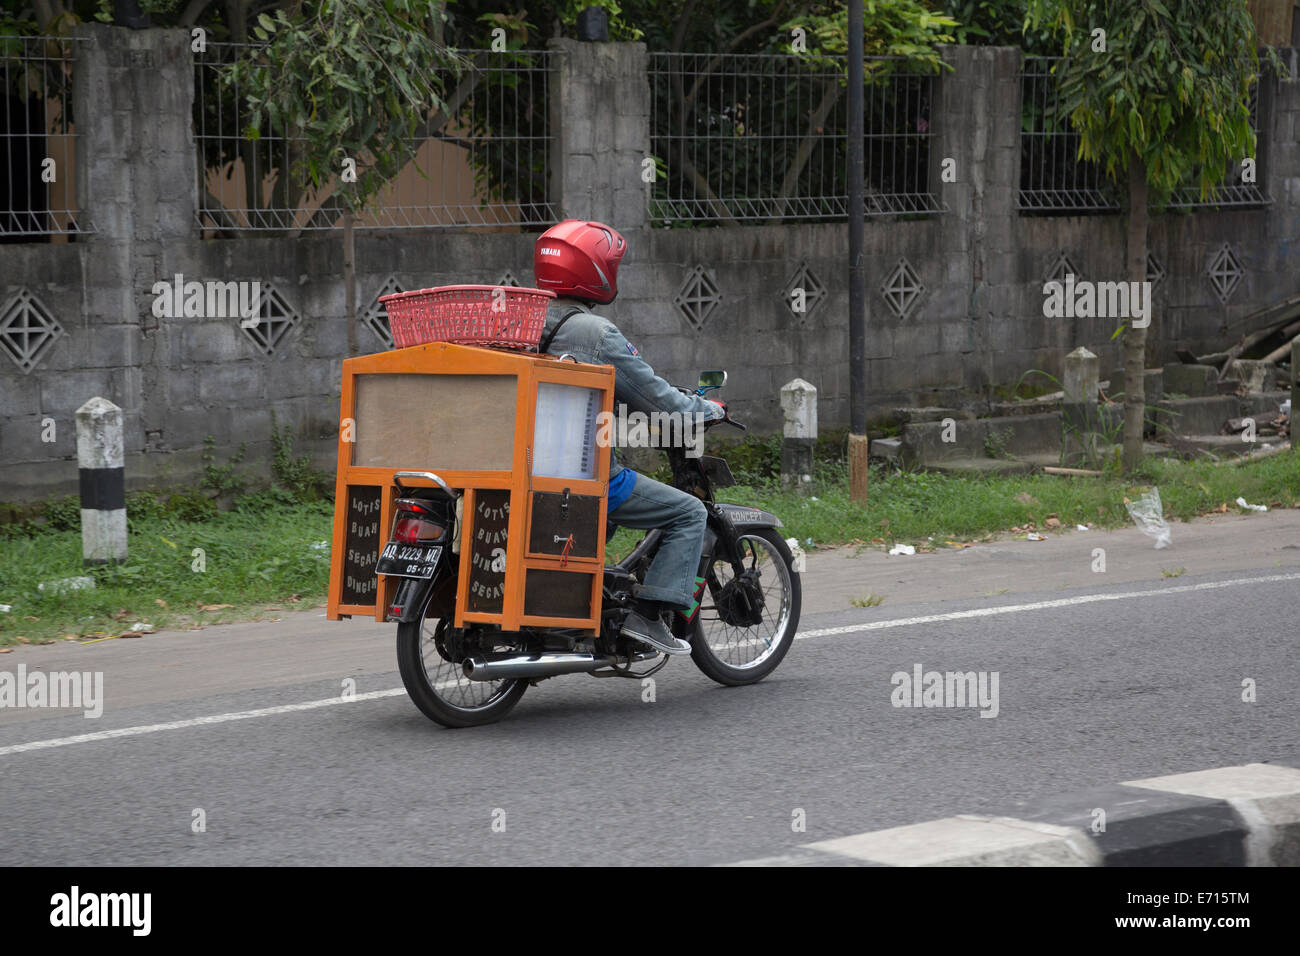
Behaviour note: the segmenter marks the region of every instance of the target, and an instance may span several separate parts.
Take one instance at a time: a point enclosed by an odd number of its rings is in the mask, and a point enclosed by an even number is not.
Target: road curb
[[[1256,763],[1138,780],[1028,802],[1004,815],[964,815],[806,844],[777,855],[727,864],[738,866],[1300,866],[1300,768],[1282,763]]]

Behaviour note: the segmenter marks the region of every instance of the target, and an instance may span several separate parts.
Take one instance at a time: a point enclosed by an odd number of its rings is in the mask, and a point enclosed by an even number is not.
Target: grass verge
[[[1159,487],[1166,520],[1183,520],[1210,513],[1239,513],[1236,497],[1272,508],[1300,506],[1300,455],[1283,454],[1235,467],[1209,463],[1151,460],[1145,463],[1140,479],[1072,477],[1046,475],[958,477],[927,473],[872,470],[866,507],[852,504],[841,470],[833,470],[819,485],[817,500],[803,499],[771,484],[723,489],[719,498],[768,510],[782,519],[786,537],[797,537],[805,547],[851,543],[887,547],[896,542],[914,544],[920,549],[950,546],[1011,529],[1050,533],[1049,518],[1066,531],[1081,523],[1104,529],[1130,525],[1123,498],[1133,499],[1153,485]]]
[[[1300,506],[1300,455],[1281,454],[1236,467],[1153,459],[1145,463],[1139,479],[1076,477],[1041,475],[966,477],[871,468],[867,506],[860,508],[850,501],[844,467],[838,463],[819,464],[815,500],[784,491],[771,479],[719,490],[720,500],[762,508],[782,518],[784,536],[798,538],[804,548],[848,544],[886,548],[896,543],[912,544],[921,551],[971,542],[1004,531],[1052,533],[1051,519],[1064,531],[1081,524],[1099,528],[1115,528],[1131,524],[1123,498],[1133,499],[1153,485],[1159,487],[1166,520],[1180,520],[1211,513],[1239,513],[1236,497],[1272,508]],[[609,545],[615,559],[629,552],[641,534],[621,529]]]
[[[310,607],[323,603],[328,582],[329,546],[313,546],[331,538],[332,506],[329,502],[294,503],[251,496],[229,512],[213,513],[200,521],[160,515],[130,519],[127,563],[83,570],[80,530],[48,530],[0,539],[0,603],[12,606],[9,612],[0,614],[0,645],[50,642],[61,638],[86,640],[138,635],[140,629],[180,628],[254,618],[283,609]],[[94,588],[54,590],[48,582],[90,576]]]
[[[100,639],[134,633],[131,627],[173,628],[250,619],[322,604],[328,584],[329,550],[332,509],[329,501],[301,502],[279,491],[238,498],[234,511],[219,512],[172,500],[165,508],[155,499],[136,497],[130,505],[130,558],[124,565],[83,571],[74,507],[52,507],[48,513],[70,512],[51,525],[0,538],[0,603],[12,606],[0,616],[0,645],[70,639]],[[720,491],[721,499],[765,509],[782,518],[786,537],[797,537],[806,548],[845,544],[886,548],[897,542],[913,544],[923,551],[965,544],[1004,531],[1050,533],[1083,524],[1109,529],[1131,523],[1122,501],[1158,484],[1167,519],[1182,520],[1209,513],[1239,513],[1236,497],[1272,508],[1300,506],[1300,456],[1285,453],[1237,467],[1158,460],[1145,464],[1140,484],[1125,479],[1047,476],[965,477],[873,470],[865,509],[850,503],[842,463],[819,466],[817,498],[808,499],[783,491],[770,478]],[[86,575],[96,580],[94,590],[40,591],[40,583]],[[627,553],[641,535],[622,528],[608,547],[611,561]]]

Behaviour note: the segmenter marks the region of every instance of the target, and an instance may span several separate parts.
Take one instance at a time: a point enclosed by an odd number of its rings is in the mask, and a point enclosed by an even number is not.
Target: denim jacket
[[[578,300],[560,298],[552,301],[548,307],[543,336],[550,334],[565,314],[578,310],[558,329],[546,351],[553,355],[572,354],[579,362],[613,366],[615,370],[615,404],[626,404],[630,410],[650,414],[655,412],[702,413],[705,421],[722,418],[724,413],[717,404],[695,395],[686,395],[655,374],[653,369],[611,321],[594,313]],[[624,467],[611,455],[610,479],[622,471]]]

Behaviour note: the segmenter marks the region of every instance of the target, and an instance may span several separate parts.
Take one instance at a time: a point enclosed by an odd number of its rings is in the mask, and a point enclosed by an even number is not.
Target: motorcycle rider
[[[558,294],[549,305],[539,351],[560,354],[569,353],[582,362],[615,367],[615,401],[644,414],[667,412],[684,416],[702,414],[705,421],[724,418],[727,410],[724,404],[682,392],[660,378],[612,322],[592,310],[592,306],[610,304],[617,295],[617,269],[627,247],[623,236],[600,222],[570,219],[553,226],[537,239],[534,251],[535,286]],[[636,595],[636,604],[624,623],[621,634],[671,655],[690,653],[690,644],[672,634],[662,617],[670,609],[689,611],[695,604],[695,577],[701,555],[706,524],[706,510],[700,499],[624,467],[611,455],[607,513],[611,521],[639,530],[661,529],[664,539]]]

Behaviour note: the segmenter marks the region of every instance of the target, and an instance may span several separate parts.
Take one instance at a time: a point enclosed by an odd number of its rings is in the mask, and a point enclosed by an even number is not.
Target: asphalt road
[[[680,659],[658,674],[652,703],[637,682],[572,675],[530,689],[508,720],[488,727],[446,732],[423,717],[399,690],[390,627],[299,615],[292,623],[248,625],[85,647],[28,648],[0,659],[0,669],[96,667],[104,672],[107,705],[98,720],[58,711],[0,710],[0,865],[467,864],[708,864],[772,855],[798,844],[961,813],[1004,812],[1019,801],[1128,779],[1300,756],[1299,552],[1294,515],[1241,527],[1253,559],[1236,559],[1223,530],[1215,569],[1165,578],[1151,569],[1193,564],[1194,549],[1154,554],[1136,532],[1087,536],[1051,552],[1014,541],[981,556],[953,554],[950,564],[881,564],[846,572],[846,554],[810,557],[808,577],[845,578],[838,599],[816,588],[798,640],[777,673],[756,687],[721,689]],[[977,708],[895,708],[891,675],[921,669],[998,673],[998,716],[982,719]],[[867,589],[874,571],[898,579],[943,578],[944,600],[917,600],[924,588],[872,608],[848,608],[843,595]],[[1129,580],[1078,571],[1099,540],[1118,556],[1130,548],[1149,562]],[[995,565],[1022,584],[980,592]],[[1056,563],[1069,567],[1073,586],[1048,585]],[[338,703],[343,680],[355,679],[358,700]],[[1246,679],[1256,681],[1256,702],[1241,700]],[[792,829],[794,811],[804,811],[805,831]]]

